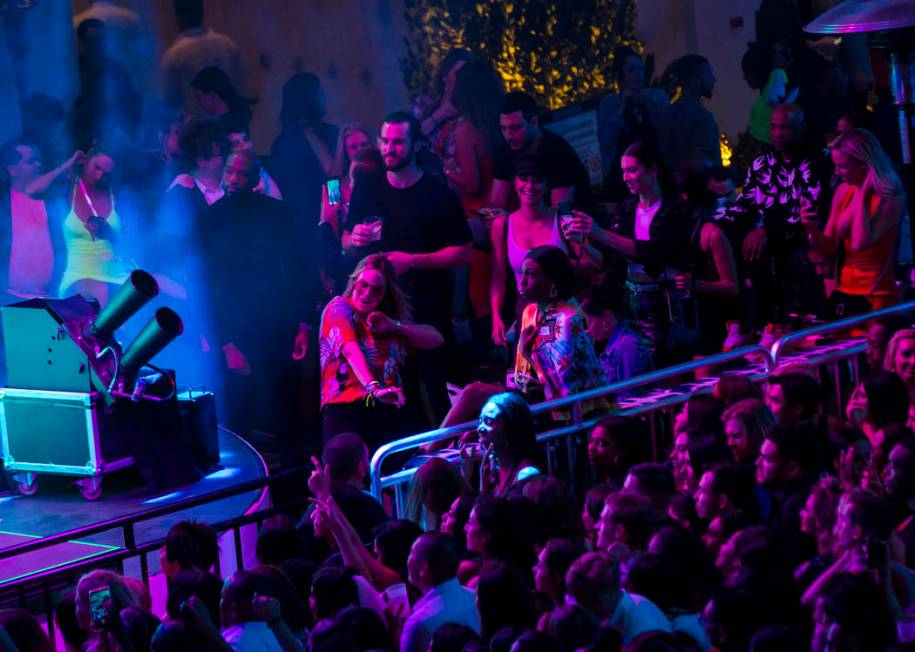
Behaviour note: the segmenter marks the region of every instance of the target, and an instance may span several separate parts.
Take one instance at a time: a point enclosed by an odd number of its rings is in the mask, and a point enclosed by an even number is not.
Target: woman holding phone
[[[903,187],[889,159],[874,136],[866,130],[853,129],[836,138],[831,144],[831,157],[841,182],[835,192],[825,230],[821,231],[816,220],[816,207],[809,204],[801,207],[801,217],[812,251],[826,257],[836,256],[841,248],[844,256],[837,289],[830,299],[846,300],[850,297],[864,299],[873,311],[899,303],[899,293],[895,283],[894,250],[905,203]],[[868,312],[863,303],[857,313]]]

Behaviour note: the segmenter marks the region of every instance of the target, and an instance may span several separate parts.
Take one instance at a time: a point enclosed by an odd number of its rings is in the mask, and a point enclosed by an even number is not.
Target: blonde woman
[[[821,231],[816,221],[816,207],[809,204],[802,206],[801,217],[812,251],[826,257],[834,257],[841,249],[845,256],[838,282],[839,300],[855,297],[864,298],[873,310],[893,305],[899,300],[894,271],[894,250],[905,203],[903,187],[890,161],[873,135],[866,130],[853,129],[836,138],[831,144],[831,155],[840,184],[835,192],[825,230]],[[867,312],[863,304],[854,312]]]
[[[915,329],[910,328],[897,331],[888,343],[883,365],[884,370],[896,373],[902,378],[911,395],[915,390]]]

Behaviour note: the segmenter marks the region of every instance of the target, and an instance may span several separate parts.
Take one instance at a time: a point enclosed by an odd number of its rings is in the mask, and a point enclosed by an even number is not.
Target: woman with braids
[[[373,450],[398,433],[401,421],[398,409],[404,405],[405,398],[400,386],[399,369],[409,349],[429,349],[439,347],[443,342],[442,335],[432,326],[410,323],[411,308],[397,284],[393,266],[383,255],[377,254],[365,257],[355,269],[343,294],[330,302],[322,313],[320,332],[321,397],[325,440],[343,432],[357,432]]]

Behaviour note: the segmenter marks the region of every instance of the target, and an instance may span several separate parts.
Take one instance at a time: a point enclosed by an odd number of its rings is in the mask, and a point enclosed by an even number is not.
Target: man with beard
[[[416,144],[421,135],[419,123],[409,112],[394,112],[385,119],[380,130],[379,144],[386,171],[386,177],[373,186],[358,185],[353,193],[343,239],[344,248],[358,260],[371,253],[383,252],[393,265],[401,286],[412,302],[414,322],[432,325],[446,338],[443,349],[417,352],[404,370],[408,408],[421,419],[417,427],[432,427],[440,423],[450,406],[443,375],[448,353],[453,340],[451,317],[453,282],[450,270],[470,264],[471,234],[459,198],[441,181],[421,170],[416,164]],[[425,409],[425,418],[419,417],[418,409]]]
[[[199,240],[211,315],[209,345],[219,362],[223,387],[221,400],[229,428],[243,434],[255,429],[275,434],[284,466],[291,466],[304,459],[299,393],[301,378],[300,360],[304,357],[309,329],[307,322],[309,278],[303,266],[306,257],[301,255],[306,237],[283,202],[252,191],[258,180],[257,161],[252,153],[245,151],[229,155],[223,178],[226,195],[211,206],[200,227]]]

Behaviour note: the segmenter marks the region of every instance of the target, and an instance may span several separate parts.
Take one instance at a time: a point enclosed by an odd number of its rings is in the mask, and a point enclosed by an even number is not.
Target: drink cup
[[[379,216],[371,216],[365,218],[362,223],[368,228],[368,236],[372,242],[376,242],[381,241],[383,225],[383,218]]]

